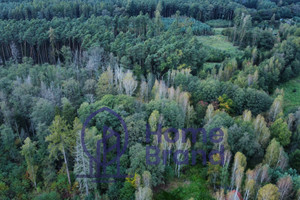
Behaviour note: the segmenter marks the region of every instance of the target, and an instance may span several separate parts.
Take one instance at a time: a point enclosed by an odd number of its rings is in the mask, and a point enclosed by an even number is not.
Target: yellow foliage
[[[131,178],[130,176],[126,178],[126,182],[128,182],[132,184],[132,187],[133,185],[136,189],[136,183],[137,173],[135,173],[134,177]]]

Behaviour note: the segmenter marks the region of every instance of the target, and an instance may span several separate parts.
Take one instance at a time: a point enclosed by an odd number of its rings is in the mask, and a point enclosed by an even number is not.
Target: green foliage
[[[164,178],[165,166],[164,166],[161,161],[158,165],[147,165],[146,162],[146,147],[141,145],[140,143],[136,143],[136,144],[132,146],[129,150],[130,162],[130,166],[127,170],[129,174],[133,174],[138,173],[136,174],[141,174],[145,171],[149,171],[151,173],[152,185],[156,186],[164,182]],[[155,160],[149,159],[153,162]]]
[[[46,193],[46,192],[39,195],[32,200],[44,200],[59,199],[60,197],[60,196],[57,192],[53,191],[52,192]]]
[[[124,182],[124,186],[123,187],[120,191],[120,199],[133,200],[135,199],[134,193],[135,195],[135,189],[132,185],[132,184],[128,182]]]
[[[259,199],[266,193],[268,199],[276,198],[275,187],[268,185],[289,174],[292,178],[295,192],[300,189],[299,168],[299,112],[295,112],[299,104],[298,80],[300,60],[299,4],[294,0],[279,1],[259,0],[218,0],[210,1],[188,0],[114,0],[110,1],[80,0],[38,0],[32,1],[2,0],[0,4],[0,189],[0,199],[133,199],[141,193],[151,199],[150,176],[154,187],[165,183],[164,189],[155,188],[155,199],[211,199],[212,188],[207,188],[207,180],[219,196],[222,192],[217,186],[227,187],[230,179],[232,188],[236,186],[242,193],[253,186],[252,172],[260,174],[255,189]],[[184,166],[181,171],[181,178],[176,180],[173,162],[169,165],[148,166],[145,162],[145,131],[147,122],[155,132],[158,123],[162,123],[163,128],[179,128],[204,127],[208,132],[213,128],[222,127],[225,134],[224,141],[225,149],[237,154],[234,165],[227,164],[221,168],[217,166],[202,167]],[[83,154],[79,135],[83,123],[89,115],[104,106],[109,107],[122,116],[126,123],[129,133],[128,151],[121,158],[121,173],[141,174],[144,180],[135,188],[120,179],[115,184],[107,183],[91,184],[73,177],[73,173],[88,173],[88,158]],[[86,137],[88,149],[95,155],[97,142],[101,137],[104,124],[120,133],[122,146],[124,137],[123,130],[116,118],[106,111],[94,117],[90,122]],[[243,177],[247,162],[250,169],[260,162],[265,151],[265,156],[261,164],[247,174],[246,181]],[[198,141],[191,149],[201,147],[210,151],[214,146],[210,143],[204,145]],[[269,168],[270,181],[257,171],[263,165],[263,173]],[[107,172],[115,172],[116,164],[107,167]],[[228,176],[229,169],[233,170],[232,177]],[[282,110],[288,117],[284,121]],[[115,144],[112,138],[108,146]],[[114,157],[112,152],[107,159]],[[269,143],[270,133],[273,140]],[[275,90],[279,87],[285,91]],[[290,166],[296,169],[285,169]],[[245,115],[239,116],[246,110]]]
[[[189,30],[187,30],[190,26],[194,35],[205,35],[213,33],[209,25],[206,24],[192,18],[181,18],[177,19],[173,18],[162,18],[162,21],[166,30],[168,30],[174,24],[181,27],[180,31],[185,32]],[[178,19],[178,23],[177,21]],[[179,24],[176,24],[177,23]]]
[[[288,127],[287,123],[281,118],[279,118],[272,124],[270,128],[271,134],[272,137],[276,138],[276,139],[282,146],[286,146],[290,143],[290,139],[292,134]]]
[[[251,123],[249,122],[239,121],[228,129],[228,142],[230,146],[232,151],[235,155],[236,152],[241,152],[246,156],[248,160],[255,158],[256,162],[262,158],[263,156],[263,151],[260,144],[258,142],[255,138],[255,134],[254,129]]]
[[[291,167],[297,170],[299,174],[300,172],[300,149],[297,149],[297,150],[292,153],[291,153],[290,157],[290,161]]]
[[[164,120],[162,121],[165,123],[161,124],[166,127],[178,128],[183,127],[184,123],[184,119],[182,118],[183,114],[182,110],[175,101],[165,100],[160,100],[156,101],[151,101],[146,105],[146,109],[148,116],[155,110],[156,110],[162,115]]]
[[[232,24],[233,23],[229,20],[215,19],[217,20],[211,20],[204,22],[207,24],[212,27],[217,28],[221,28],[230,27]]]
[[[284,113],[288,113],[299,106],[300,104],[300,91],[298,91],[298,88],[300,88],[300,77],[297,77],[297,78],[290,80],[287,82],[281,85],[280,84],[280,88],[284,90],[284,103],[283,105]]]

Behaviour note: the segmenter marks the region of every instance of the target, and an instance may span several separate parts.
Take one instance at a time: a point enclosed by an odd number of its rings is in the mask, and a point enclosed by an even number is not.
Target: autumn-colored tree
[[[246,109],[243,113],[243,120],[246,121],[251,121],[252,117],[252,115],[251,111],[247,110]]]
[[[215,191],[216,187],[216,185],[220,185],[220,181],[221,167],[222,169],[221,165],[217,164],[218,165],[214,164],[211,164],[213,163],[208,162],[208,167],[207,171],[208,177],[208,182],[213,185]],[[217,162],[220,160],[220,155],[216,154],[217,155],[213,155],[213,159],[216,163]]]
[[[186,155],[182,155],[189,150],[191,146],[191,143],[189,139],[186,139],[188,140],[184,142],[183,139],[183,134],[182,130],[178,130],[179,136],[178,140],[176,141],[174,146],[175,146],[176,151],[181,151],[182,153],[177,154],[177,162],[175,164],[175,171],[178,177],[180,177],[181,166],[184,165],[179,163],[184,162],[184,159],[186,159]],[[187,158],[188,160],[188,155]]]
[[[152,200],[153,194],[152,190],[151,189],[151,176],[150,172],[146,171],[144,171],[142,177],[142,178],[138,175],[137,174],[136,182],[137,188],[135,194],[136,200]]]
[[[234,161],[232,168],[231,185],[231,189],[233,189],[235,185],[237,189],[238,190],[241,184],[241,180],[242,180],[244,174],[244,170],[247,164],[246,158],[245,155],[239,152],[238,152],[235,154]]]
[[[108,94],[113,94],[114,92],[113,75],[112,71],[109,68],[107,71],[103,72],[100,76],[98,81],[98,85],[96,91],[97,97],[99,100],[104,96]]]
[[[271,184],[268,184],[263,187],[259,189],[258,194],[258,200],[279,200],[280,196],[280,194],[277,187],[275,185]]]
[[[232,112],[233,102],[232,100],[228,98],[226,94],[221,95],[223,96],[218,97],[219,104],[219,108],[222,109],[223,109],[227,112],[230,113]]]
[[[131,71],[127,71],[125,74],[125,75],[122,82],[123,84],[123,86],[125,90],[126,95],[132,96],[137,87],[137,81],[134,79],[133,74]]]
[[[269,113],[269,117],[271,121],[275,121],[278,117],[283,111],[283,96],[281,95],[279,95],[274,101],[270,109]]]
[[[279,159],[280,153],[280,147],[281,147],[279,142],[277,142],[274,138],[270,143],[268,147],[267,148],[263,163],[267,164],[272,167],[274,167],[276,166]]]
[[[266,147],[268,145],[270,137],[270,133],[269,128],[268,128],[264,118],[262,115],[257,115],[257,116],[253,122],[255,132],[255,136],[258,141],[262,146],[262,147]]]
[[[209,104],[207,108],[205,118],[205,122],[207,123],[211,120],[214,115],[214,106],[211,104]]]
[[[280,194],[280,200],[288,199],[292,194],[293,186],[293,182],[291,176],[287,176],[280,178],[277,182],[277,186],[279,190]]]

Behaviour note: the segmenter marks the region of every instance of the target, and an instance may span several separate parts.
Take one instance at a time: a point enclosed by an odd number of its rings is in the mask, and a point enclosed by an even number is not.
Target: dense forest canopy
[[[300,2],[296,0],[82,0],[0,0],[0,199],[33,199],[37,200],[50,199],[159,200],[163,199],[194,200],[208,199],[227,200],[243,199],[248,200],[300,200]],[[81,132],[85,120],[94,112],[104,107],[111,109],[123,118],[129,133],[128,149],[120,159],[120,173],[131,175],[113,182],[96,182],[91,179],[77,176],[89,173],[90,159],[83,151]],[[199,148],[209,152],[194,159],[190,153],[188,158],[194,162],[179,164],[172,157],[183,161],[183,155],[157,155],[161,162],[155,166],[146,163],[147,147],[158,143],[159,139],[153,136],[150,143],[146,141],[146,132],[165,131],[171,128],[182,137],[186,128],[204,128],[208,133],[218,127],[224,134],[221,143],[205,142],[201,137],[194,140],[193,134],[187,134],[185,143],[178,142],[170,143],[162,136],[158,150],[197,152]],[[104,125],[113,129],[124,146],[125,138],[122,128],[109,113],[104,112],[96,115],[89,123],[85,131],[85,145],[92,155],[99,155],[98,142],[105,139]],[[115,163],[106,167],[108,172],[115,173],[118,167]],[[209,156],[208,153],[216,149],[224,152]],[[110,139],[107,145],[113,145],[117,140]],[[174,134],[169,133],[169,137],[175,140]],[[212,164],[221,160],[225,161],[217,165]],[[108,159],[112,159],[113,154],[108,154]]]

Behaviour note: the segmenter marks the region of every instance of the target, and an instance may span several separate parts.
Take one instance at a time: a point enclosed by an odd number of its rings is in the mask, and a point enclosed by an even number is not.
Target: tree
[[[185,161],[183,161],[184,157],[183,152],[187,152],[190,147],[191,147],[191,143],[189,139],[184,143],[183,142],[183,135],[182,130],[178,130],[179,137],[177,141],[175,143],[175,151],[180,151],[183,153],[177,154],[177,162],[175,164],[175,173],[177,173],[177,176],[180,177],[180,171],[183,164],[178,164]]]
[[[288,199],[292,194],[293,186],[293,182],[291,176],[287,176],[280,178],[277,182],[277,186],[279,190],[280,196],[280,200]]]
[[[251,158],[256,157],[254,158],[259,158],[263,156],[261,145],[256,141],[253,128],[251,123],[242,121],[237,124],[235,124],[228,129],[228,142],[231,148],[231,149],[234,153],[239,151],[246,155],[248,159]]]
[[[218,165],[212,164],[209,162],[208,165],[207,173],[208,175],[208,182],[212,184],[213,184],[214,188],[214,190],[216,189],[216,185],[219,185],[220,183],[220,181],[221,167],[222,169],[221,165],[217,164]],[[220,156],[221,155],[216,154],[218,155],[213,155],[213,159],[216,163],[217,162],[221,159]]]
[[[46,137],[46,141],[49,142],[48,148],[50,153],[50,158],[54,158],[57,159],[59,151],[63,154],[64,162],[66,166],[66,170],[69,184],[71,185],[71,181],[68,164],[67,154],[67,150],[73,146],[74,146],[75,141],[75,137],[69,129],[69,127],[67,124],[67,122],[58,115],[59,116],[55,116],[55,118],[52,124],[49,128],[51,134]]]
[[[27,165],[27,172],[29,173],[29,177],[30,179],[33,183],[35,188],[37,189],[36,177],[37,175],[38,166],[36,164],[35,166],[34,155],[36,155],[36,150],[37,152],[36,146],[36,142],[32,142],[29,137],[27,137],[24,142],[24,144],[21,148],[21,153],[25,158]]]
[[[223,96],[218,97],[219,105],[220,109],[224,109],[226,112],[230,113],[232,112],[233,102],[232,100],[228,98],[226,94],[221,95]]]
[[[137,177],[136,186],[137,184],[137,189],[135,194],[136,200],[151,200],[153,196],[153,193],[151,189],[151,184],[152,186],[151,179],[151,175],[149,171],[144,171],[142,177],[143,181],[142,181],[140,176]]]
[[[255,180],[247,178],[249,179],[246,180],[246,184],[244,189],[245,191],[244,196],[244,200],[246,200],[250,199],[254,196],[255,190]]]
[[[291,131],[288,128],[288,126],[286,122],[281,118],[279,118],[271,125],[270,129],[272,137],[277,139],[276,140],[283,146],[287,146],[290,142],[290,139],[292,135]]]
[[[212,118],[214,114],[214,108],[212,104],[209,104],[207,108],[205,118],[205,122],[208,123]]]
[[[133,74],[132,72],[128,71],[125,74],[125,75],[122,82],[123,84],[123,86],[125,90],[126,95],[132,96],[137,87],[137,81],[134,79]]]
[[[54,105],[49,101],[45,99],[41,98],[36,102],[36,104],[33,108],[31,115],[31,119],[34,125],[36,126],[40,123],[44,123],[45,125],[49,126],[54,118],[55,113],[54,112]]]
[[[144,113],[136,113],[134,114],[129,116],[125,118],[125,123],[126,123],[129,135],[129,146],[131,146],[138,142],[140,143],[145,142],[146,123]]]
[[[290,157],[290,163],[291,167],[297,170],[299,174],[300,172],[300,149],[298,149],[292,153]]]
[[[268,144],[270,139],[270,132],[268,127],[263,116],[259,114],[257,116],[253,122],[255,135],[256,139],[257,139],[261,146],[265,148]]]
[[[62,113],[61,113],[64,120],[66,120],[66,121],[68,125],[72,125],[73,122],[76,115],[76,110],[72,105],[70,101],[66,98],[62,98]]]
[[[277,166],[280,156],[280,147],[281,149],[280,143],[273,139],[270,143],[268,147],[267,148],[263,163],[267,164],[271,167],[273,167]]]
[[[111,71],[108,70],[104,72],[100,75],[98,82],[98,85],[96,91],[97,97],[99,100],[104,96],[107,94],[113,94],[114,92],[113,79],[113,75]]]
[[[74,167],[74,173],[77,175],[86,175],[90,173],[90,160],[89,158],[84,151],[82,146],[81,139],[81,133],[82,125],[79,119],[75,118],[73,125],[73,135],[76,135],[76,143],[74,151],[75,162]],[[88,178],[76,178],[76,180],[79,184],[79,189],[81,193],[85,193],[85,197],[89,196],[90,191],[92,188],[96,188],[96,184],[93,182]],[[95,140],[95,136],[93,131],[87,130],[85,132],[85,144],[88,149],[89,152],[91,152],[91,149],[96,142]]]
[[[72,78],[64,81],[63,80],[62,86],[62,90],[64,97],[65,97],[69,100],[74,104],[77,105],[81,103],[81,90],[80,83],[76,80]]]
[[[259,189],[258,194],[258,200],[279,200],[280,196],[280,194],[277,187],[275,185],[271,184],[268,184],[263,187]]]
[[[245,167],[246,167],[247,163],[245,155],[240,152],[238,152],[235,154],[234,161],[232,168],[231,184],[231,188],[232,190],[235,184],[238,189],[240,186],[241,180],[239,179],[242,179]]]
[[[146,160],[146,148],[139,143],[136,143],[134,146],[130,147],[129,151],[130,165],[129,169],[127,170],[129,174],[133,174],[138,173],[136,174],[141,174],[145,171],[149,171],[151,173],[152,185],[155,186],[163,182],[164,178],[163,174],[165,170],[165,166],[164,166],[161,161],[158,165],[147,165]]]
[[[269,112],[269,116],[271,121],[275,121],[277,118],[279,114],[283,112],[282,103],[283,105],[283,96],[281,95],[279,95],[274,101],[271,107]]]

